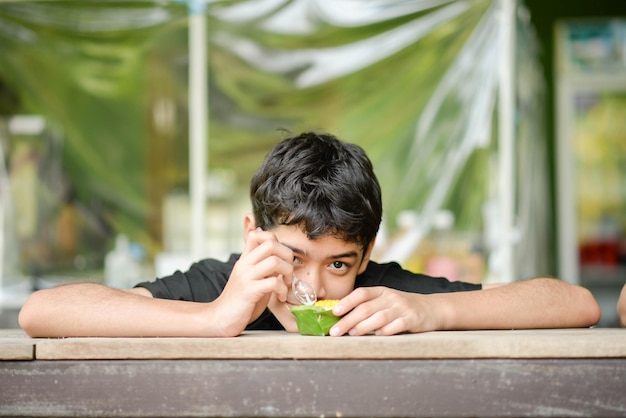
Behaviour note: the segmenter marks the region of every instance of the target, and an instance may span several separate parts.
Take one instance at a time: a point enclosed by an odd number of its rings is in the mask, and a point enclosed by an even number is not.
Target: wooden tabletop
[[[236,338],[67,338],[33,339],[18,330],[0,330],[0,359],[14,361],[0,361],[0,416],[295,416],[306,417],[333,416],[425,417],[440,416],[472,417],[479,416],[626,416],[626,328],[477,331],[445,331],[384,337],[317,337],[279,332],[247,332]]]
[[[23,331],[16,329],[10,329],[4,330],[0,329],[0,360],[33,360],[35,355],[34,349],[35,345],[35,340],[28,337]]]
[[[383,337],[370,335],[357,337],[328,337],[306,336],[279,331],[251,331],[234,338],[66,338],[32,339],[19,330],[0,330],[0,360],[75,360],[104,359],[429,359],[498,358],[626,358],[626,329],[610,328],[592,328],[586,329],[515,330],[483,331],[444,331]]]

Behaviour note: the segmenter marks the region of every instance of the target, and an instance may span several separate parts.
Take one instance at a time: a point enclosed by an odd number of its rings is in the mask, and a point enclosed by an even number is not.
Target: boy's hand
[[[259,230],[249,232],[243,253],[235,265],[223,292],[215,301],[216,323],[222,324],[222,328],[225,335],[239,335],[249,323],[255,320],[265,309],[272,294],[276,294],[280,301],[285,301],[293,273],[293,252],[287,247],[279,243],[273,233]]]
[[[433,303],[431,298],[425,295],[404,292],[384,287],[366,287],[356,289],[344,298],[334,307],[333,312],[337,315],[345,315],[330,331],[330,336],[351,335],[362,335],[373,332],[377,335],[391,335],[406,332],[421,332],[441,329],[443,314],[441,307]]]

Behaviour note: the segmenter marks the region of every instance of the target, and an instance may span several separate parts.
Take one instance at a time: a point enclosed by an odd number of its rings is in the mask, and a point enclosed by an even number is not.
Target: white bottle
[[[116,238],[114,249],[105,256],[105,284],[111,287],[120,288],[127,288],[131,287],[139,281],[140,277],[140,267],[130,251],[130,243],[126,235],[120,233]]]

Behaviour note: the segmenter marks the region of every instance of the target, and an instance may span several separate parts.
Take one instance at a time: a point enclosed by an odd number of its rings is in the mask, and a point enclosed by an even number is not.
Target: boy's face
[[[272,230],[280,243],[290,248],[294,255],[294,276],[309,282],[315,289],[318,299],[340,299],[349,294],[354,288],[356,276],[365,270],[370,256],[373,243],[364,251],[359,244],[347,242],[332,236],[326,236],[312,241],[298,226],[290,226],[280,225]],[[290,291],[286,302],[281,302],[272,294],[268,307],[281,323],[288,331],[297,332],[294,315],[289,311],[292,305],[299,304],[294,294]]]

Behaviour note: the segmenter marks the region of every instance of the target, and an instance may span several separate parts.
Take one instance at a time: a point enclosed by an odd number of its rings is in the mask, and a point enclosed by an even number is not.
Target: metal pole
[[[189,2],[189,99],[189,179],[191,214],[190,221],[191,255],[194,260],[201,259],[205,250],[207,191],[208,151],[208,86],[206,26],[205,4],[204,0],[197,0]]]
[[[500,201],[501,225],[501,235],[500,253],[501,269],[500,282],[513,282],[516,278],[514,254],[515,236],[515,226],[514,222],[516,186],[515,181],[515,160],[514,156],[515,124],[515,76],[514,72],[515,56],[515,22],[516,0],[500,0],[501,12],[501,27],[499,93],[499,181],[498,185]]]

